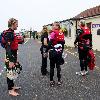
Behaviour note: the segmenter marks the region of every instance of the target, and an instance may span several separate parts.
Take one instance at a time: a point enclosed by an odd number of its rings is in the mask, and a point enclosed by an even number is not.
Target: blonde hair
[[[9,28],[13,26],[12,25],[18,21],[19,20],[17,20],[14,18],[10,18],[8,22],[8,26]]]

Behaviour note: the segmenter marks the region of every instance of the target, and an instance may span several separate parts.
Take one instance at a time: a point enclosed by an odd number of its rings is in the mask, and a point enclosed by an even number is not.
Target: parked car
[[[20,44],[24,43],[24,38],[22,34],[20,33],[16,33],[18,42]]]

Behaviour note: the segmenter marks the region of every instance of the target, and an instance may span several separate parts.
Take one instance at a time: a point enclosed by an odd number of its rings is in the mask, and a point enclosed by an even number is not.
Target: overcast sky
[[[38,31],[40,31],[43,25],[51,23],[55,21],[58,21],[67,19],[71,18],[75,16],[81,12],[92,7],[94,7],[100,5],[100,0],[0,0],[0,31],[5,30],[3,29],[7,28],[7,23],[8,19],[13,17],[19,20],[19,29],[23,28],[28,29],[31,27]]]

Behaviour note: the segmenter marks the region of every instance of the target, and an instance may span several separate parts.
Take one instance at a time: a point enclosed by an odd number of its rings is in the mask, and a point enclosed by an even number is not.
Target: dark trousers
[[[14,88],[14,84],[13,80],[10,80],[9,78],[7,78],[8,90],[12,90],[13,86]],[[17,60],[17,50],[11,50],[11,54],[14,56],[14,60],[12,61],[16,62]],[[6,65],[6,67],[10,68],[9,67],[9,66]],[[6,53],[6,58],[7,56],[7,51]],[[12,57],[12,59],[13,59],[13,58]]]
[[[17,62],[17,50],[11,50],[11,52],[14,57],[15,62]]]
[[[42,56],[42,62],[41,71],[42,75],[46,75],[47,73],[47,57],[43,57],[43,53]]]
[[[11,80],[8,78],[7,78],[8,90],[12,90],[14,86],[14,84],[13,80]]]
[[[58,81],[60,81],[61,77],[60,71],[61,73],[61,67],[60,66],[55,59],[50,59],[50,81],[53,81],[54,71],[54,70],[56,64],[57,72]]]
[[[87,55],[87,51],[79,51],[79,55],[80,63],[81,71],[85,71],[83,70],[87,71],[88,62]]]

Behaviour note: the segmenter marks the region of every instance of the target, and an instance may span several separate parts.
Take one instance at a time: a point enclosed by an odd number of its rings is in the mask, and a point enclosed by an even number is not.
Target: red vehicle
[[[22,34],[20,33],[16,33],[18,42],[20,44],[24,43],[24,38]]]

